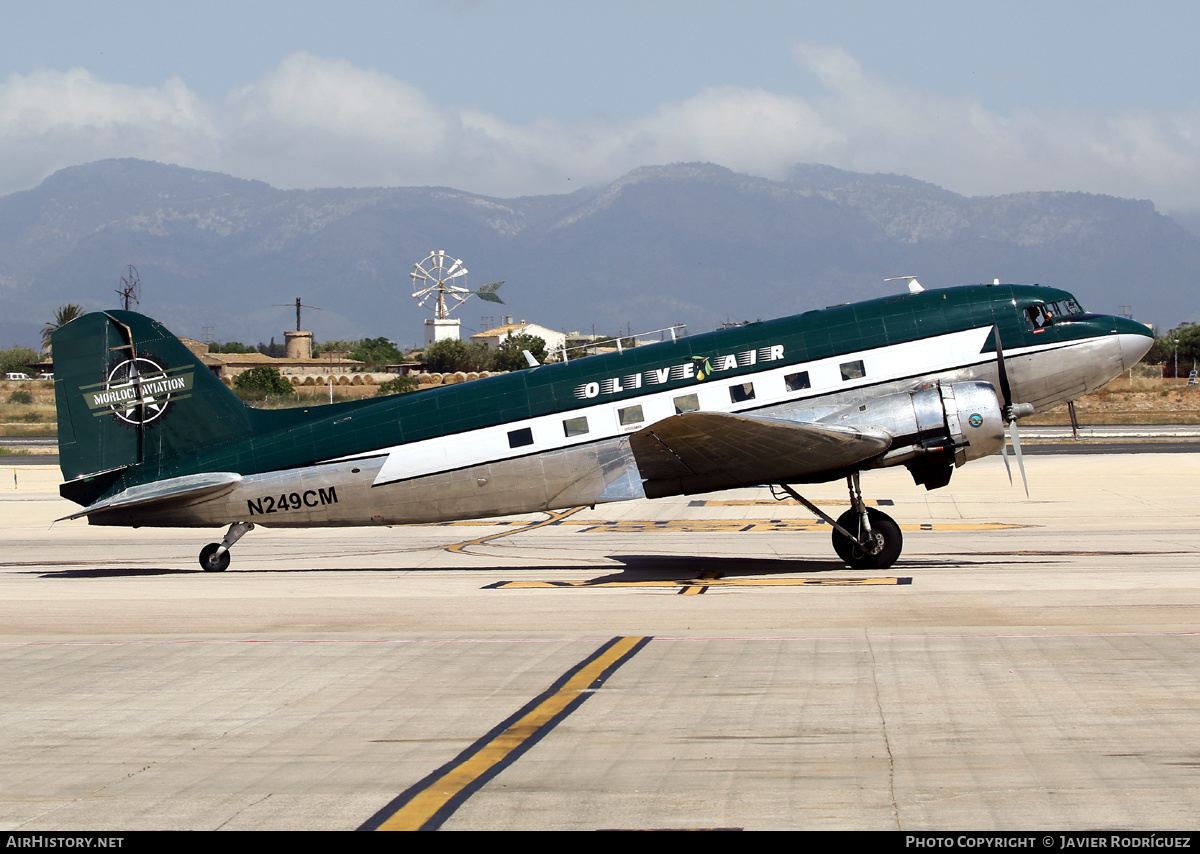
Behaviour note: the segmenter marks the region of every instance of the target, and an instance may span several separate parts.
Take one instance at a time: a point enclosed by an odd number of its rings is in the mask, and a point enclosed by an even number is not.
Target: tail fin
[[[63,495],[83,504],[103,492],[121,471],[147,462],[158,469],[199,450],[252,435],[251,410],[175,337],[159,323],[137,313],[113,310],[86,314],[60,328],[52,337],[61,471],[65,479]]]

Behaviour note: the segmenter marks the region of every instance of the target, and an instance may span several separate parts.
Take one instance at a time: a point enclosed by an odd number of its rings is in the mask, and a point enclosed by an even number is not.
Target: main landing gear
[[[231,560],[229,549],[235,543],[245,534],[254,529],[254,523],[244,522],[238,522],[231,525],[221,543],[210,543],[201,550],[199,557],[199,563],[205,572],[221,572],[227,569]]]
[[[885,569],[893,565],[902,551],[902,535],[898,525],[891,517],[873,508],[867,508],[862,498],[858,472],[846,478],[850,494],[851,508],[835,520],[800,495],[787,484],[780,484],[782,489],[833,527],[832,539],[835,552],[852,569]]]

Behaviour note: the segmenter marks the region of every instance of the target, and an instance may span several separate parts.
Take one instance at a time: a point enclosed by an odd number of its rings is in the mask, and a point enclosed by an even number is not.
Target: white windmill
[[[425,320],[425,347],[429,346],[439,340],[459,337],[460,318],[449,318],[450,313],[474,294],[489,302],[503,303],[495,293],[503,281],[486,284],[477,291],[472,291],[466,287],[466,276],[468,272],[461,259],[453,259],[443,250],[434,250],[425,259],[413,265],[414,269],[409,275],[414,281],[413,297],[418,300],[418,306],[423,307],[434,298],[434,317]]]

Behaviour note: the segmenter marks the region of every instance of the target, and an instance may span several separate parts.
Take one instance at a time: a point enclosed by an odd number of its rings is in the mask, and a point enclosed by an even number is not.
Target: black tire
[[[871,554],[863,550],[856,541],[849,539],[835,528],[832,535],[834,550],[847,565],[855,569],[885,569],[893,565],[902,551],[902,535],[899,527],[891,517],[873,508],[867,509],[873,536],[878,540],[882,539],[882,547],[877,553]],[[838,518],[839,525],[856,534],[859,529],[859,515],[851,509]]]
[[[199,558],[199,562],[204,571],[209,572],[221,572],[226,570],[229,566],[231,557],[228,549],[218,556],[215,554],[220,547],[218,543],[210,543],[201,550]]]

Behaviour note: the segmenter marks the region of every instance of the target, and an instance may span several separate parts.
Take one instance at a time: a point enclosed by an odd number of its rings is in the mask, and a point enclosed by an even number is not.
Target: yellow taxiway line
[[[902,585],[911,584],[911,577],[888,577],[752,578],[733,578],[707,577],[707,572],[703,577],[692,579],[666,579],[638,581],[503,581],[488,585],[485,589],[606,588],[683,588],[682,592],[694,594],[708,587],[845,586],[890,585]]]
[[[601,521],[565,518],[584,508],[574,508],[567,511],[551,514],[553,518],[532,523],[497,520],[482,520],[436,523],[425,527],[508,527],[517,529],[496,533],[447,547],[450,551],[459,551],[464,547],[550,525],[557,524],[584,527],[583,533],[606,532],[632,533],[657,532],[689,533],[708,532],[769,532],[774,531],[797,532],[829,532],[829,526],[821,520],[811,519],[780,520],[776,519],[643,520]],[[912,523],[899,525],[902,531],[927,532],[975,532],[1007,530],[1040,526],[1020,523],[986,522],[940,523]]]
[[[549,689],[499,725],[449,763],[438,769],[395,799],[364,824],[359,830],[436,830],[474,793],[543,737],[585,700],[610,676],[649,642],[650,637],[616,637],[562,676]]]

